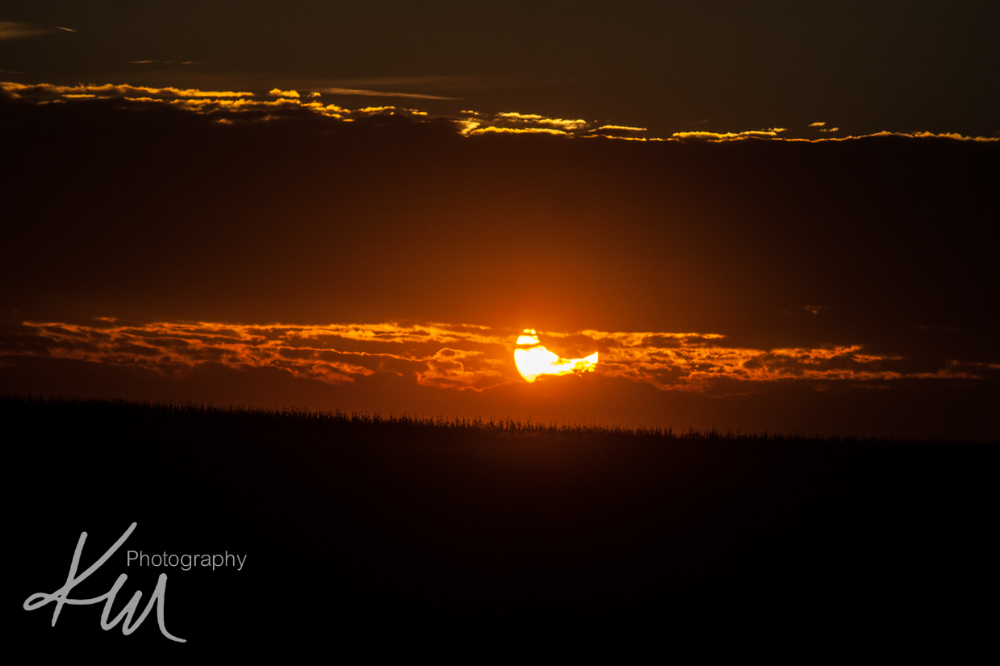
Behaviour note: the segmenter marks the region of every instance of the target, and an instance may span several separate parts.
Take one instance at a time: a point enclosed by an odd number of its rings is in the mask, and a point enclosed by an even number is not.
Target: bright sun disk
[[[520,373],[527,382],[533,382],[541,375],[563,375],[591,371],[595,369],[598,359],[598,353],[579,359],[564,359],[542,347],[534,329],[526,329],[516,342],[519,346],[514,353],[515,363]]]

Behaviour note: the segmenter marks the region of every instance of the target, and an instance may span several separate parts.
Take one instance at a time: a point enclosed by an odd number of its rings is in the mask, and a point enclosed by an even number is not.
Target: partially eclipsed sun
[[[520,373],[526,381],[533,382],[541,375],[562,375],[594,371],[598,360],[598,353],[579,359],[564,359],[542,347],[534,329],[525,329],[524,333],[518,338],[514,355],[515,363]]]

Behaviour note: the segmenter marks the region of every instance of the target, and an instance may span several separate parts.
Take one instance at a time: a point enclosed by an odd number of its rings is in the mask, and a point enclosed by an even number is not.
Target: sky
[[[1000,57],[992,41],[1000,20],[997,3],[559,2],[476,7],[456,2],[146,2],[5,2],[0,9],[0,186],[6,254],[0,270],[0,389],[25,394],[124,398],[618,425],[842,435],[997,439],[1000,378],[999,297],[992,229],[1000,215],[995,189],[1000,153]],[[527,382],[513,359],[524,329],[537,331],[535,344],[566,360],[599,356],[596,365]]]

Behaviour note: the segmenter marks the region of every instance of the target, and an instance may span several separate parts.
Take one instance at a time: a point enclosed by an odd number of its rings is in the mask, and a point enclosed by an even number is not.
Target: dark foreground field
[[[0,398],[8,501],[7,577],[8,641],[31,645],[37,654],[67,650],[83,655],[126,653],[175,660],[212,653],[243,656],[318,647],[322,658],[376,659],[381,655],[451,655],[468,662],[604,651],[616,658],[649,648],[661,657],[731,653],[812,656],[875,648],[884,656],[933,648],[959,651],[993,642],[998,618],[1000,548],[995,541],[1000,515],[1000,448],[997,444],[720,436],[452,423],[94,402],[44,401]],[[53,603],[29,612],[21,606],[33,592],[54,592],[64,583],[81,532],[88,532],[79,568],[83,572],[136,522],[138,527],[111,558],[68,596],[79,599],[102,596],[122,573],[129,574],[112,611],[115,616],[136,590],[144,591],[139,611],[166,572],[165,628],[188,643],[173,643],[159,632],[155,610],[132,635],[100,630],[102,605],[65,605],[52,628]],[[127,565],[127,550],[171,555],[228,553],[246,556],[243,570]]]

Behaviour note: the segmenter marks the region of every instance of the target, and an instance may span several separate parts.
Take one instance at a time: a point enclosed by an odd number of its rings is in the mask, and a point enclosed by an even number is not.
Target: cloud
[[[657,138],[639,137],[631,136],[622,136],[600,133],[592,133],[583,136],[582,138],[594,138],[614,140],[640,142],[659,141],[663,141],[663,139]]]
[[[411,98],[418,99],[441,100],[458,100],[459,98],[425,94],[382,91],[332,87],[334,88],[321,88],[319,92],[338,95],[380,97]]]
[[[483,336],[481,327],[450,327],[446,325],[410,326],[394,324],[313,326],[234,326],[207,322],[187,323],[156,323],[140,326],[124,326],[105,320],[94,326],[25,322],[24,327],[30,333],[0,351],[0,355],[25,354],[142,368],[166,375],[184,374],[205,363],[216,363],[235,369],[270,367],[284,371],[294,376],[332,383],[348,383],[376,372],[407,370],[420,384],[448,388],[480,390],[515,380],[515,374],[501,369],[505,364],[494,349],[488,355],[484,349],[499,342],[495,336]]]
[[[27,23],[6,21],[0,21],[0,41],[32,37],[45,35],[51,33],[51,29],[38,27]]]
[[[181,376],[204,364],[218,364],[234,369],[273,368],[297,377],[335,384],[350,383],[372,375],[388,373],[410,377],[416,384],[444,389],[481,391],[523,381],[513,361],[518,331],[473,325],[383,323],[379,324],[281,325],[233,325],[210,322],[160,322],[142,325],[124,325],[106,317],[91,325],[23,321],[16,335],[5,335],[0,342],[0,357],[37,356],[145,369],[166,376]],[[659,389],[704,392],[721,381],[742,383],[794,381],[861,382],[945,378],[976,379],[993,365],[951,361],[931,371],[905,372],[901,357],[864,353],[860,345],[761,349],[727,346],[721,334],[660,332],[610,332],[587,330],[573,333],[539,332],[540,343],[561,356],[572,357],[599,352],[596,375],[649,384]]]
[[[331,80],[325,83],[337,87],[351,89],[367,89],[390,87],[428,87],[458,89],[481,88],[482,84],[476,77],[468,76],[430,76],[397,76],[367,77]]]
[[[853,141],[884,137],[894,137],[912,139],[942,139],[966,142],[976,142],[991,143],[1000,141],[998,137],[978,137],[963,135],[955,133],[911,132],[894,132],[883,131],[879,132],[861,135],[855,135],[840,137],[833,137],[814,139],[778,138],[779,141],[816,143]],[[839,128],[832,128],[821,131],[834,132],[839,131]]]
[[[576,130],[590,125],[586,120],[579,119],[573,120],[554,118],[550,118],[537,114],[524,114],[516,112],[503,112],[495,115],[495,119],[502,121],[509,121],[515,123],[524,123],[536,125],[550,125],[563,130]]]
[[[293,117],[307,117],[312,114],[347,123],[368,118],[373,120],[390,118],[450,126],[460,135],[471,136],[494,134],[540,134],[634,141],[691,141],[718,142],[754,140],[761,141],[804,142],[845,141],[881,137],[899,137],[915,139],[943,139],[980,142],[998,142],[1000,137],[973,137],[950,133],[913,132],[909,133],[890,132],[809,139],[781,136],[787,130],[781,127],[734,132],[687,131],[675,133],[666,138],[615,135],[609,132],[645,132],[646,128],[592,122],[581,119],[552,118],[539,114],[516,112],[504,112],[491,115],[464,111],[465,117],[431,115],[424,111],[394,106],[368,106],[354,110],[335,104],[322,104],[316,98],[321,95],[315,91],[303,95],[295,90],[271,89],[267,94],[278,99],[265,101],[250,91],[226,91],[168,87],[158,88],[125,84],[79,84],[75,85],[33,84],[0,81],[0,90],[8,96],[36,103],[59,101],[94,102],[94,98],[115,99],[134,105],[166,104],[210,117],[215,123],[266,122]],[[452,99],[430,95],[380,93],[376,96],[436,99]],[[377,91],[353,91],[341,88],[327,88],[323,91],[347,94],[375,93]],[[818,128],[823,133],[838,132],[839,128]],[[147,61],[133,61],[138,65]]]
[[[749,131],[720,133],[703,131],[679,132],[672,134],[671,138],[678,140],[695,139],[715,142],[724,141],[735,141],[744,140],[750,138],[773,138],[777,137],[779,133],[787,131],[785,128],[773,128],[766,130],[753,130]]]
[[[426,360],[427,370],[416,372],[417,383],[425,386],[463,390],[468,389],[479,391],[505,384],[511,383],[512,379],[504,359],[490,358],[482,351],[470,351],[445,347]]]
[[[464,133],[472,135],[479,134],[495,133],[520,134],[544,134],[568,136],[568,133],[562,130],[550,128],[540,128],[536,127],[522,128],[487,126],[476,128]]]
[[[502,112],[495,115],[499,118],[510,119],[520,121],[540,120],[545,117],[538,114],[523,114],[516,112]]]
[[[749,139],[785,142],[795,142],[814,143],[851,141],[884,137],[894,137],[914,139],[946,139],[960,141],[985,142],[998,142],[1000,138],[994,137],[977,137],[961,135],[956,133],[908,132],[891,132],[885,131],[860,135],[853,135],[841,137],[828,137],[813,139],[786,137],[778,136],[778,133],[788,131],[784,128],[775,128],[768,130],[762,130],[720,133],[703,131],[685,132],[674,133],[668,140],[700,140],[710,142],[741,141]],[[827,129],[820,129],[821,132],[836,132],[840,129],[835,127]]]
[[[467,136],[471,134],[477,129],[483,124],[479,121],[468,119],[464,119],[455,122],[459,129],[460,135]]]
[[[817,122],[813,122],[806,126],[810,127],[823,127],[827,124],[826,123],[825,121],[821,121]]]
[[[603,125],[597,128],[597,130],[609,130],[628,131],[643,132],[647,131],[647,128],[629,126],[608,124],[610,125]]]
[[[175,97],[233,98],[244,97],[252,97],[254,93],[248,92],[222,91],[205,91],[197,89],[183,89],[172,87],[157,88],[122,84],[79,84],[74,86],[54,85],[45,83],[37,84],[24,84],[12,82],[0,82],[0,89],[19,95],[41,96],[45,95],[54,96],[73,94],[89,94],[127,97],[132,95]]]
[[[164,60],[147,59],[143,60],[126,61],[126,64],[134,64],[138,65],[149,64],[158,64],[171,65],[173,64],[188,65],[201,64],[197,61],[182,61],[178,62],[177,60]]]
[[[367,107],[353,111],[334,104],[323,104],[317,100],[319,93],[310,93],[303,98],[297,91],[274,88],[268,94],[278,99],[256,99],[253,92],[211,91],[168,87],[158,88],[120,84],[82,84],[70,86],[47,84],[25,84],[10,82],[0,82],[0,89],[11,96],[37,102],[60,100],[79,100],[101,98],[138,106],[164,104],[212,117],[216,122],[229,123],[241,120],[253,121],[272,120],[295,113],[312,113],[335,119],[352,120],[358,117],[377,116],[391,116],[416,118],[429,115],[422,111],[392,106]]]

